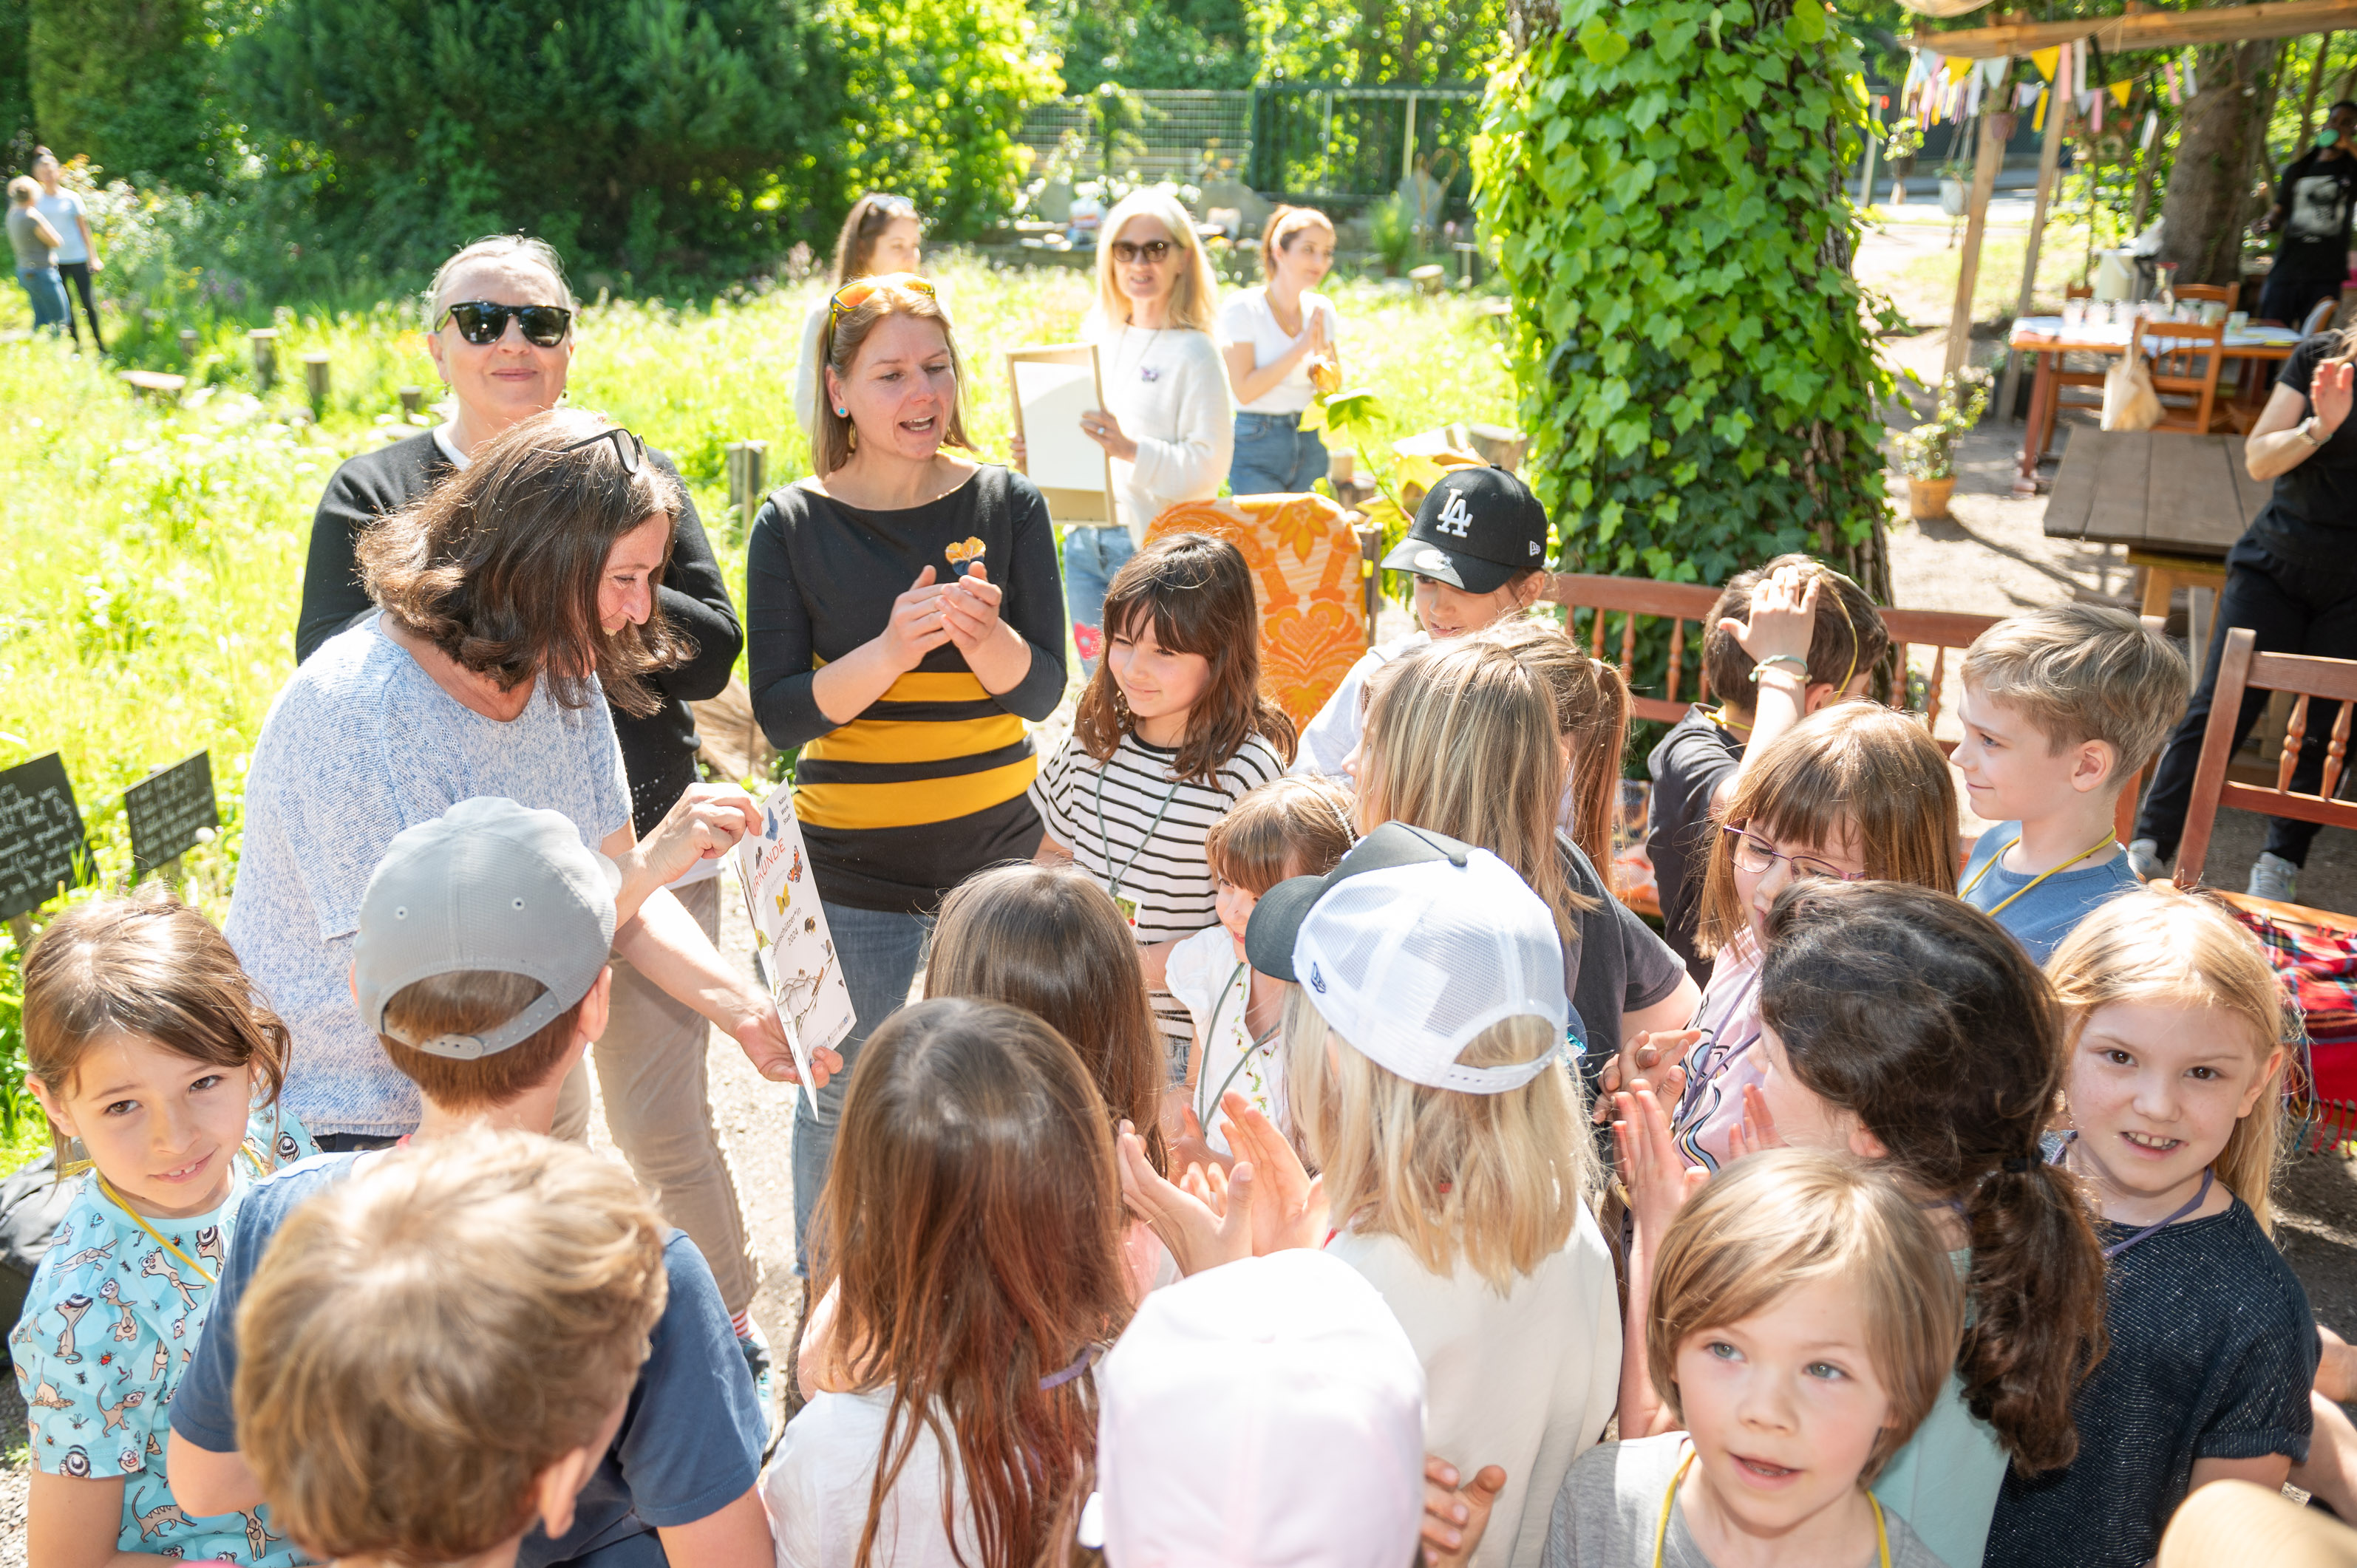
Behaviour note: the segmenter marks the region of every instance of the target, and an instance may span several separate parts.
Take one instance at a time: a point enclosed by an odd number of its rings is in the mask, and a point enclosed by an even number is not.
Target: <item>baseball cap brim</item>
[[[1395,866],[1433,860],[1461,861],[1470,847],[1448,837],[1396,822],[1383,824],[1355,845],[1332,870],[1322,875],[1303,875],[1281,881],[1258,898],[1246,927],[1245,946],[1247,961],[1256,971],[1286,983],[1297,983],[1294,956],[1297,935],[1312,907],[1333,885],[1348,877]]]
[[[1403,571],[1430,577],[1468,593],[1489,594],[1502,588],[1513,575],[1514,568],[1445,550],[1424,540],[1409,537],[1389,553],[1381,563],[1383,569]]]

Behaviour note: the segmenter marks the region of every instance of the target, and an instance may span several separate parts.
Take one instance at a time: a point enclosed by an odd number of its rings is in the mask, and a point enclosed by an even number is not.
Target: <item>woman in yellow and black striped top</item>
[[[822,344],[823,404],[813,445],[817,475],[773,493],[757,516],[748,547],[748,651],[754,713],[773,746],[801,748],[794,794],[812,866],[856,1018],[835,1084],[847,1084],[859,1044],[906,997],[940,897],[976,869],[1032,855],[1043,828],[1025,792],[1039,767],[1023,723],[1047,717],[1065,689],[1064,624],[1052,527],[1041,495],[1024,477],[941,450],[967,446],[959,408],[961,365],[948,321],[923,279],[899,274],[840,289]],[[798,1248],[823,1179],[842,1090],[801,1099],[794,1146]]]

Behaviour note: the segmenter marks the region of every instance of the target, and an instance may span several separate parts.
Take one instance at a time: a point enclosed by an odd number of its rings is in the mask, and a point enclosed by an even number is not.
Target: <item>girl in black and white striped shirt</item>
[[[1133,927],[1155,1010],[1169,1052],[1173,1081],[1183,1079],[1192,1031],[1187,1010],[1165,988],[1164,963],[1176,941],[1216,923],[1215,890],[1202,845],[1210,828],[1247,790],[1283,773],[1296,748],[1296,729],[1288,715],[1259,693],[1258,618],[1250,571],[1234,544],[1200,535],[1180,534],[1154,542],[1122,566],[1108,589],[1104,606],[1106,657],[1079,702],[1073,734],[1031,784],[1028,795],[1046,826],[1039,860],[1071,859],[1107,889]]]

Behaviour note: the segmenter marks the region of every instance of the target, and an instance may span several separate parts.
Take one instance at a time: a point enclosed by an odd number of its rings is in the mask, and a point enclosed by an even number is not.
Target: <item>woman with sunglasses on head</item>
[[[983,867],[1032,857],[1043,828],[1026,795],[1038,764],[1024,722],[1045,720],[1062,696],[1066,677],[1053,530],[1043,498],[1026,478],[972,459],[961,406],[963,369],[950,322],[927,279],[903,274],[860,279],[835,291],[823,342],[823,391],[812,476],[771,493],[756,517],[748,544],[748,679],[756,718],[780,751],[799,747],[793,802],[857,1023],[838,1047],[845,1061],[908,996],[942,895]],[[808,1273],[812,1210],[825,1183],[845,1090],[842,1082],[798,1103],[792,1147],[798,1273]]]
[[[441,265],[424,301],[428,351],[452,396],[447,423],[346,461],[331,478],[317,510],[296,634],[297,661],[308,660],[337,634],[377,614],[359,564],[359,538],[371,523],[421,501],[438,485],[468,468],[476,452],[507,430],[558,405],[575,352],[574,300],[555,251],[540,240],[501,235],[468,244]],[[709,1263],[759,1375],[768,1355],[747,1315],[759,1281],[737,1190],[707,1108],[705,1016],[625,962],[616,965],[610,1024],[594,1050],[610,1132],[672,1223],[693,1236]],[[674,661],[642,675],[655,704],[644,714],[608,703],[630,785],[634,832],[647,838],[698,777],[696,725],[686,703],[719,695],[743,644],[737,615],[696,511],[667,456],[650,449],[645,460],[670,482],[680,501],[669,548],[651,591],[664,623],[680,634],[669,641]],[[699,861],[672,892],[709,940],[718,935],[718,862]],[[584,1138],[592,1101],[586,1068],[569,1079],[554,1126],[559,1137]]]
[[[854,202],[842,225],[834,254],[831,293],[815,301],[805,317],[795,375],[794,409],[799,423],[815,448],[819,429],[823,349],[822,337],[830,317],[832,293],[863,277],[920,272],[923,220],[909,198],[871,190]],[[937,299],[942,298],[939,283],[935,283]]]
[[[1076,648],[1091,671],[1103,650],[1103,598],[1114,574],[1136,549],[1152,521],[1173,504],[1215,498],[1228,473],[1235,437],[1227,374],[1214,335],[1219,303],[1217,279],[1184,208],[1168,185],[1133,191],[1103,216],[1096,271],[1099,295],[1083,326],[1082,337],[1097,344],[1103,408],[1082,415],[1082,432],[1111,456],[1117,517],[1113,524],[1071,526],[1064,535],[1064,585]],[[1018,468],[1027,457],[1019,437],[1014,446]]]

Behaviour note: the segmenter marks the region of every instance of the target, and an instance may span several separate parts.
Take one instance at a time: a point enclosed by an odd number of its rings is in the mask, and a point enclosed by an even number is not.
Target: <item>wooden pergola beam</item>
[[[1917,32],[1907,40],[1910,47],[1943,56],[1987,58],[2025,55],[2091,36],[2106,53],[2293,37],[2357,26],[2357,0],[2279,0],[2276,3],[2179,11],[2133,10],[2124,15],[2049,22],[2011,23],[1945,32]]]

